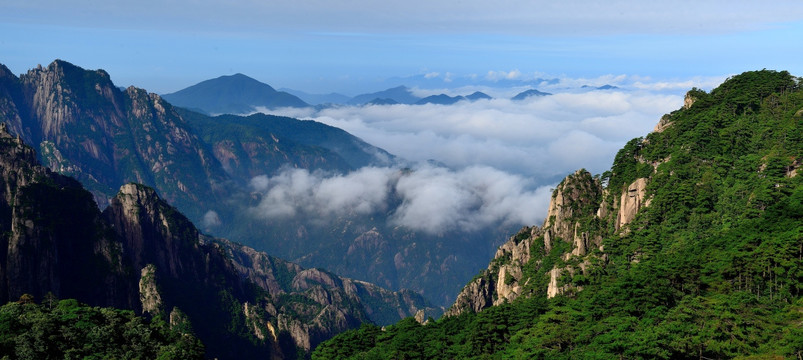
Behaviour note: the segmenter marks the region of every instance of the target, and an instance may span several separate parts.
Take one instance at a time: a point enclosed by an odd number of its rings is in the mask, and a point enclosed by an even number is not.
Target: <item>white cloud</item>
[[[306,170],[288,169],[273,177],[259,176],[252,179],[251,187],[262,194],[262,199],[258,205],[250,209],[251,214],[259,218],[278,219],[301,216],[322,221],[338,217],[390,212],[390,223],[433,234],[454,230],[472,231],[501,224],[512,225],[532,225],[542,220],[545,215],[550,197],[548,186],[536,187],[534,180],[483,166],[474,166],[457,171],[424,165],[411,171],[394,168],[367,167],[346,175],[329,176],[322,173],[311,173]],[[400,204],[397,208],[390,208],[389,201],[390,196],[398,197]]]
[[[220,226],[222,223],[219,217],[218,213],[212,210],[208,210],[204,215],[202,219],[202,226],[204,229],[208,229]]]
[[[298,215],[313,215],[318,218],[379,212],[390,214],[391,223],[433,233],[456,229],[472,230],[501,224],[520,225],[537,225],[545,215],[550,195],[549,186],[581,167],[598,174],[609,168],[616,152],[629,139],[648,134],[662,115],[682,107],[682,95],[634,90],[566,92],[517,102],[504,98],[459,103],[452,105],[401,105],[329,108],[309,115],[312,119],[340,128],[406,159],[419,163],[432,159],[449,167],[418,166],[411,172],[390,168],[364,168],[346,175],[330,176],[291,168],[274,177],[255,177],[251,183],[251,188],[264,194],[261,203],[252,210],[255,215],[270,218]],[[615,76],[596,80],[626,83],[627,79]],[[390,198],[402,200],[398,208],[390,203]]]
[[[287,169],[272,177],[262,176],[254,177],[250,183],[252,190],[262,193],[263,197],[258,206],[252,209],[252,213],[260,217],[275,218],[290,217],[298,215],[311,215],[330,216],[338,214],[354,214],[361,215],[385,209],[388,192],[387,188],[396,171],[392,169],[367,167],[343,176],[329,176],[323,173],[311,173],[303,169]]]

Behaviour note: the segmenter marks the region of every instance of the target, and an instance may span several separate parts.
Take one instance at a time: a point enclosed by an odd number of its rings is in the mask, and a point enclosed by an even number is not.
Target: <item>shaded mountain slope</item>
[[[245,117],[229,115],[210,117],[189,111],[178,109],[181,116],[196,129],[204,141],[212,147],[215,156],[229,173],[237,179],[246,180],[258,175],[271,174],[283,166],[312,169],[319,169],[340,172],[347,172],[365,166],[388,166],[395,163],[395,157],[380,148],[375,147],[340,129],[313,121],[306,121],[258,113]]]
[[[511,98],[511,100],[518,101],[524,100],[531,97],[535,96],[535,97],[552,95],[551,94],[551,93],[542,92],[536,89],[531,89],[522,92],[518,94]]]
[[[159,197],[153,189],[137,184],[125,184],[101,214],[91,197],[75,180],[55,173],[37,164],[34,150],[9,134],[4,124],[0,129],[0,180],[2,192],[0,203],[0,226],[2,230],[0,261],[0,301],[16,300],[26,293],[40,300],[49,292],[60,298],[74,298],[91,305],[112,306],[170,319],[171,324],[187,321],[207,347],[207,355],[220,358],[292,357],[310,350],[318,343],[341,331],[372,321],[381,324],[416,314],[438,316],[438,310],[428,306],[420,295],[408,292],[395,293],[367,283],[342,278],[318,269],[306,269],[231,242],[202,235],[189,220]]]

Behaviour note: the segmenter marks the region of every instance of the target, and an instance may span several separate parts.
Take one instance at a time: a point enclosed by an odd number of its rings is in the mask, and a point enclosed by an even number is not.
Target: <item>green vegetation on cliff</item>
[[[423,325],[406,320],[384,330],[368,326],[339,335],[318,347],[313,358],[516,358],[520,359],[621,358],[800,358],[803,353],[803,177],[798,173],[803,157],[803,83],[788,73],[764,70],[740,74],[708,93],[697,89],[690,90],[684,108],[664,116],[657,131],[628,143],[618,154],[610,171],[600,176],[606,187],[596,225],[587,228],[590,237],[601,237],[604,251],[590,250],[581,275],[559,277],[558,284],[558,295],[548,300],[543,290],[529,292],[516,300],[475,313],[467,312]],[[555,253],[534,245],[531,258],[523,267],[530,280],[543,286],[551,268],[543,265]],[[644,184],[645,204],[640,204],[634,217],[621,222],[622,203],[638,179]],[[582,258],[569,255],[557,260],[556,269]],[[536,235],[533,244],[544,240]]]

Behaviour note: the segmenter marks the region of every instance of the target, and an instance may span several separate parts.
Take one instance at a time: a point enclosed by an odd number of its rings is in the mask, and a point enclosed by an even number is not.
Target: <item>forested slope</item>
[[[785,72],[762,70],[734,76],[709,93],[695,88],[688,93],[683,108],[663,117],[652,134],[630,141],[617,155],[610,171],[594,176],[582,170],[570,176],[556,188],[548,217],[541,227],[526,228],[501,247],[491,264],[464,289],[448,317],[422,325],[408,319],[384,330],[370,325],[340,335],[318,347],[314,358],[598,358],[801,358],[803,351],[803,176],[798,174],[803,155],[803,92],[801,80]]]

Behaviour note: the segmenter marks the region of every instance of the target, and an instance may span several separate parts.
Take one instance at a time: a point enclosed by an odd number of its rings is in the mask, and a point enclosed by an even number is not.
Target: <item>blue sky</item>
[[[445,76],[487,79],[489,72],[516,72],[520,79],[539,77],[596,77],[608,75],[624,75],[676,82],[695,77],[719,77],[760,68],[785,69],[803,76],[803,48],[798,44],[803,35],[803,5],[798,1],[595,1],[432,1],[414,0],[390,3],[365,0],[335,1],[237,1],[185,0],[99,1],[7,0],[0,5],[0,61],[17,74],[59,57],[86,68],[105,68],[119,86],[134,85],[159,93],[172,92],[209,78],[240,72],[272,85],[319,93],[337,91],[352,95],[389,86],[388,78],[433,74],[433,80]]]

